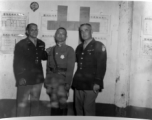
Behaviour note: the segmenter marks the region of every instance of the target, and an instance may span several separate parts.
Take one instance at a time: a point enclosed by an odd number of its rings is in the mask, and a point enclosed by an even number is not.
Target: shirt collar
[[[35,40],[32,40],[27,37],[27,41],[28,43],[32,43],[35,44],[34,41]],[[38,39],[36,39],[36,46],[38,43]]]
[[[92,39],[85,41],[84,40],[84,44],[86,44],[86,45],[90,43],[93,39],[92,37]]]
[[[61,47],[65,45],[65,42],[60,44],[58,42],[57,45],[59,47]]]

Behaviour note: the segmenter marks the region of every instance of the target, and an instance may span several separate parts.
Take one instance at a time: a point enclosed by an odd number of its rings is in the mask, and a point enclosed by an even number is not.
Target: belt
[[[51,68],[50,66],[50,71],[55,72],[66,72],[67,70],[67,68]]]

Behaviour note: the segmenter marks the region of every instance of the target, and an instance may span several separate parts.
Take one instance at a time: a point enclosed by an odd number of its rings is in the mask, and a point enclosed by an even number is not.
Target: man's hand
[[[67,99],[69,96],[70,85],[66,83],[65,84],[65,88],[67,95]]]
[[[48,54],[51,50],[51,47],[50,47],[46,49],[46,51]]]
[[[94,92],[97,93],[99,92],[100,86],[98,84],[94,84],[93,89]]]
[[[22,77],[19,81],[19,85],[26,85],[26,80],[23,78]]]

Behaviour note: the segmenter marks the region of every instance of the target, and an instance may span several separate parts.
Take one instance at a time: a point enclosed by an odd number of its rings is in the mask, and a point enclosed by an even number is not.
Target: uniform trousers
[[[17,116],[38,116],[39,114],[39,101],[42,85],[42,83],[34,85],[18,86],[17,89],[17,109],[16,113],[17,111]],[[30,100],[27,100],[29,99],[30,97]],[[30,104],[29,102],[30,101]]]
[[[51,73],[47,74],[45,84],[46,89],[47,93],[48,94],[50,98],[51,108],[51,115],[66,115],[67,113],[67,106],[68,92],[65,88],[65,76],[64,76],[61,74],[50,72]]]
[[[96,93],[92,90],[79,90],[75,89],[74,97],[75,103],[76,114],[79,116],[95,116],[95,110],[96,112],[95,107],[95,101],[97,97],[98,93]]]

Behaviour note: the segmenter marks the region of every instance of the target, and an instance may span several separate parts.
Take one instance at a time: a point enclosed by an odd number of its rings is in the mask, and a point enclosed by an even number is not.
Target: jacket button
[[[83,52],[82,55],[84,54]]]
[[[82,57],[81,59],[83,59]]]
[[[38,62],[38,60],[35,60],[36,65]]]

